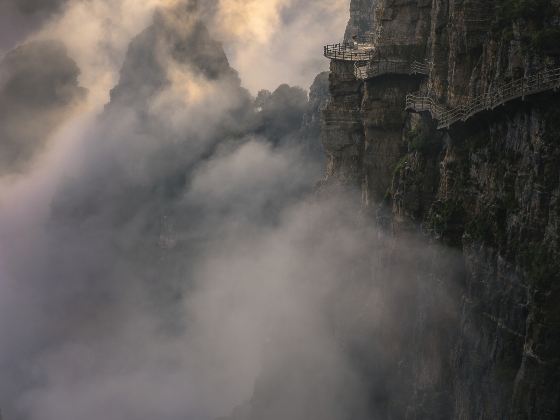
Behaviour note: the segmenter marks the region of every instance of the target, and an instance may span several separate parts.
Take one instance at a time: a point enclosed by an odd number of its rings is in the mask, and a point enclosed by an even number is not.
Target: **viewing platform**
[[[393,59],[386,59],[380,60],[373,59],[369,63],[362,65],[355,64],[355,77],[360,80],[367,80],[387,74],[418,75],[428,76],[430,72],[430,63],[426,61],[424,62]]]
[[[324,56],[332,60],[336,60],[356,62],[371,61],[374,57],[375,46],[372,38],[357,40],[356,42],[346,42],[337,44],[327,45],[324,48]]]
[[[438,122],[437,129],[447,129],[456,123],[460,121],[464,122],[481,112],[494,109],[499,106],[519,98],[523,99],[527,96],[549,91],[557,91],[560,87],[560,67],[555,69],[545,70],[528,77],[517,79],[494,88],[483,94],[475,97],[468,98],[465,103],[453,108],[447,108],[428,95],[419,93],[407,95],[406,102],[406,110],[413,112],[429,112],[434,120]]]
[[[414,44],[410,37],[404,36],[392,36],[381,33],[376,34],[354,37],[352,41],[348,41],[341,43],[328,45],[324,46],[324,55],[327,59],[355,62],[364,62],[374,60],[377,47],[394,46],[398,46]]]

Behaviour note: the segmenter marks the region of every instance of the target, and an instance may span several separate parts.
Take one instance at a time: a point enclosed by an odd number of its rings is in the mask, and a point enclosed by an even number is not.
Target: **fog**
[[[399,263],[390,265],[386,257],[396,254],[397,245],[360,213],[358,193],[333,186],[316,188],[322,176],[321,158],[308,143],[320,141],[303,134],[300,122],[308,108],[305,91],[292,85],[308,86],[323,65],[315,45],[323,35],[325,18],[347,19],[346,2],[296,1],[241,2],[227,0],[199,5],[177,1],[54,1],[51,8],[17,10],[20,17],[30,15],[30,34],[13,33],[13,45],[0,64],[0,120],[10,122],[0,128],[0,404],[4,420],[241,419],[366,419],[377,412],[370,391],[372,382],[386,383],[385,361],[406,332],[398,329],[402,307],[413,300],[402,280],[413,278],[419,262],[429,263],[435,255],[414,241],[398,247]],[[275,66],[275,52],[304,28],[311,32]],[[216,39],[224,42],[231,62]],[[360,369],[366,362],[375,372]],[[272,90],[254,95],[260,87]]]
[[[254,93],[263,88],[272,89],[283,82],[308,87],[317,73],[328,70],[328,61],[321,56],[324,43],[338,42],[337,37],[342,35],[349,16],[349,0],[212,0],[204,3],[204,9],[215,11],[211,16],[211,26],[217,38],[223,41],[234,68],[239,71],[245,85]]]

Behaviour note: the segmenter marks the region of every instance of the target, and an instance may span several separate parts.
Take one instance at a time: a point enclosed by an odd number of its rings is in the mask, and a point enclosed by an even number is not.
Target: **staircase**
[[[429,95],[419,93],[407,95],[405,110],[413,112],[429,112],[434,120],[438,121],[437,129],[447,129],[459,121],[465,122],[479,113],[488,110],[492,110],[499,106],[511,101],[547,91],[557,91],[560,87],[560,67],[541,71],[531,76],[514,80],[500,85],[479,96],[468,98],[465,103],[453,108],[447,108]]]

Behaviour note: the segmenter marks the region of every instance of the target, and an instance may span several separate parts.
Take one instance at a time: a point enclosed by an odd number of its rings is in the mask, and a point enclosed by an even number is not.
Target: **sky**
[[[405,280],[414,278],[417,261],[432,261],[434,253],[412,240],[400,249],[402,260],[393,268],[382,263],[395,244],[361,215],[359,193],[334,187],[318,193],[324,157],[317,154],[318,133],[300,124],[310,109],[306,89],[327,64],[320,54],[326,31],[342,35],[349,10],[345,1],[295,0],[194,2],[177,0],[82,0],[38,1],[3,2],[2,22],[19,23],[2,27],[3,55],[0,64],[0,374],[0,406],[5,420],[149,420],[242,420],[309,419],[309,411],[322,420],[365,419],[380,413],[384,408],[371,405],[371,389],[392,375],[385,369],[394,354],[389,344],[404,339],[408,332],[395,327],[410,297]],[[366,378],[359,365],[377,366]]]
[[[342,36],[349,17],[349,2],[345,0],[271,0],[267,1],[251,0],[221,0],[211,28],[217,27],[219,39],[223,40],[232,62],[232,66],[238,70],[247,87],[253,92],[263,88],[270,89],[282,82],[307,87],[316,74],[322,71],[328,70],[328,61],[322,57],[322,47],[327,43],[338,42],[338,38]]]

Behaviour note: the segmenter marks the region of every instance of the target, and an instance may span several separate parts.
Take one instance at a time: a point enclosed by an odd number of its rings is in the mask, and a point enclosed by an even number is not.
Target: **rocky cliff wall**
[[[371,31],[374,25],[374,20],[376,0],[351,0],[350,5],[350,19],[345,34],[345,39],[348,40],[354,35],[363,35]]]
[[[552,419],[560,416],[560,332],[559,201],[560,155],[559,96],[550,92],[515,101],[446,130],[437,130],[429,114],[404,113],[405,95],[421,89],[448,106],[454,106],[501,83],[559,65],[560,4],[554,0],[378,0],[375,5],[352,1],[352,18],[346,35],[365,22],[371,22],[370,28],[359,27],[362,32],[376,32],[399,40],[400,47],[385,46],[380,51],[388,56],[423,55],[430,63],[430,77],[387,75],[363,82],[353,77],[353,63],[332,60],[330,80],[331,99],[324,114],[323,141],[328,160],[325,184],[343,184],[362,191],[362,205],[397,236],[418,231],[461,252],[462,271],[452,277],[436,266],[419,268],[419,276],[408,283],[419,299],[409,315],[418,319],[410,331],[414,345],[402,347],[399,367],[394,367],[402,382],[413,384],[398,395],[390,396],[389,418],[464,419]],[[454,308],[442,322],[439,299],[451,299]]]

